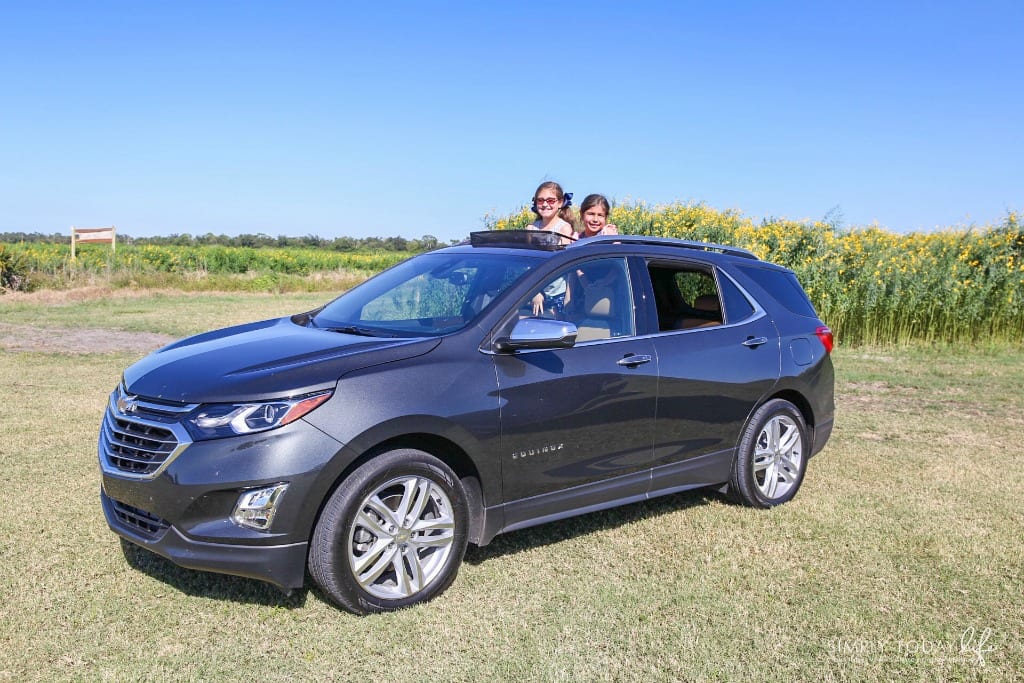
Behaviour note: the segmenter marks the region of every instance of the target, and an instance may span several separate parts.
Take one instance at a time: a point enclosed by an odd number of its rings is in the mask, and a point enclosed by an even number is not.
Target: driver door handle
[[[628,354],[616,362],[619,366],[630,367],[632,368],[645,363],[651,362],[652,358],[650,355],[642,355]]]

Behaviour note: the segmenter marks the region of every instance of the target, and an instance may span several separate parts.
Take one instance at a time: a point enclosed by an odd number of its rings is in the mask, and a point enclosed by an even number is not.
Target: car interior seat
[[[595,286],[587,289],[585,296],[584,318],[579,322],[578,327],[577,341],[585,341],[612,337],[612,315],[613,305],[612,301],[613,295],[612,288],[608,286]]]
[[[696,296],[692,307],[694,310],[693,314],[681,316],[676,325],[676,329],[691,329],[718,325],[722,322],[720,305],[718,296],[713,294]]]
[[[671,271],[652,268],[650,272],[654,291],[659,327],[661,331],[674,329],[685,305]]]
[[[582,318],[577,325],[578,330],[577,341],[586,341],[596,339],[603,339],[624,334],[623,325],[619,310],[627,299],[629,294],[622,292],[624,283],[621,269],[617,266],[599,263],[590,265],[577,281],[581,283],[580,292],[582,300]]]

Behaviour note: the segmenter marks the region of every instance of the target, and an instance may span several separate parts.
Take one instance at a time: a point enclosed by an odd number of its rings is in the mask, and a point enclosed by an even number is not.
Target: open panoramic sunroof
[[[563,239],[573,239],[551,231],[539,230],[500,230],[496,231],[479,231],[470,233],[470,244],[475,247],[499,247],[533,249],[551,251],[559,250],[564,248]]]

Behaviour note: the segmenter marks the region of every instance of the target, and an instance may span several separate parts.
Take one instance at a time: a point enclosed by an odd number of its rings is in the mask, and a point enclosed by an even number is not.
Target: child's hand
[[[543,306],[544,302],[544,297],[543,293],[539,293],[533,297],[532,302],[532,310],[534,316],[542,316],[544,310]]]

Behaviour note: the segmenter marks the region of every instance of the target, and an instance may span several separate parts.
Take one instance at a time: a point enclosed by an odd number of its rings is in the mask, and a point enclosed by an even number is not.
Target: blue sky
[[[553,178],[578,197],[598,191],[618,202],[701,202],[754,217],[839,218],[846,227],[876,223],[896,231],[1000,222],[1008,210],[1024,211],[1024,2],[967,3],[673,2],[389,2],[377,3],[291,2],[7,2],[0,6],[0,232],[66,232],[70,226],[117,225],[119,232],[140,236],[180,233],[388,236],[458,238],[482,227],[484,215],[512,213],[527,203],[538,183]]]

